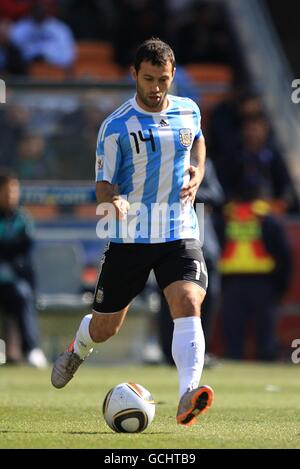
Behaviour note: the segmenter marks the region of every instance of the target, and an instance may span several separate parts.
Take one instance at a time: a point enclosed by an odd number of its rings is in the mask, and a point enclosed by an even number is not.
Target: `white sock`
[[[89,332],[89,325],[93,314],[87,314],[82,320],[78,330],[76,336],[74,343],[74,351],[81,359],[85,359],[93,350],[93,347],[95,344],[92,339]]]
[[[179,379],[179,399],[188,390],[198,388],[204,364],[205,342],[201,321],[199,317],[192,316],[188,317],[178,318],[174,320],[174,328],[172,346],[172,355],[177,368]]]

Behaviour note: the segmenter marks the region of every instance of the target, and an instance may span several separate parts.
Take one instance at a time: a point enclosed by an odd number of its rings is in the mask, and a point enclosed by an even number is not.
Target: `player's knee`
[[[187,294],[181,297],[177,305],[176,304],[177,308],[176,309],[180,310],[181,314],[185,316],[196,315],[199,313],[201,304],[200,304],[199,300],[195,295]]]

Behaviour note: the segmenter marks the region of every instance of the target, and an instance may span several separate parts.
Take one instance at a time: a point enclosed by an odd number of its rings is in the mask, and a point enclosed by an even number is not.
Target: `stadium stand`
[[[117,79],[121,77],[122,71],[120,67],[113,61],[113,47],[111,43],[99,41],[77,41],[77,58],[74,65],[73,73],[76,78],[88,78],[109,79]]]
[[[122,71],[119,66],[113,63],[105,63],[85,62],[81,63],[77,61],[74,66],[74,76],[78,78],[89,78],[109,80],[115,80],[121,77]]]
[[[45,80],[45,79],[50,80],[56,80],[60,81],[65,79],[70,72],[60,67],[46,63],[42,62],[33,62],[28,68],[28,74],[30,78],[34,79]]]
[[[95,61],[110,63],[114,61],[114,53],[113,46],[110,42],[81,40],[82,41],[78,41],[76,46],[77,50],[77,61],[82,63],[87,62],[89,63]]]
[[[196,63],[194,64],[189,64],[185,66],[186,69],[193,79],[199,83],[228,84],[232,83],[233,75],[233,70],[231,66],[219,64],[201,63]]]
[[[201,102],[201,107],[203,120],[209,119],[209,114],[228,94],[231,88],[234,77],[234,69],[229,65],[210,63],[191,63],[184,66],[187,73],[200,88],[202,97]]]

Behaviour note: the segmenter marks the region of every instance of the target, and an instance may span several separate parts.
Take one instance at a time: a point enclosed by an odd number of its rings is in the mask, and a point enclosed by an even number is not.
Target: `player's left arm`
[[[181,191],[180,196],[184,201],[190,200],[193,204],[195,199],[198,189],[203,179],[205,171],[206,147],[205,140],[203,133],[199,138],[194,140],[193,145],[191,151],[191,164],[189,168],[190,179],[189,183],[184,186]]]

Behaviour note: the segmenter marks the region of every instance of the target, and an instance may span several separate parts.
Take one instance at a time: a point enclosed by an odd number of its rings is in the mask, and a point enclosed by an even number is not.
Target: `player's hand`
[[[115,208],[116,212],[116,218],[119,220],[125,220],[127,216],[128,211],[130,207],[130,205],[128,201],[120,197],[115,199],[112,202]]]
[[[201,177],[200,170],[196,167],[191,165],[189,168],[190,179],[189,183],[184,186],[183,187],[180,193],[180,198],[184,201],[182,202],[186,203],[189,201],[193,204],[194,204],[195,198],[202,179]]]

